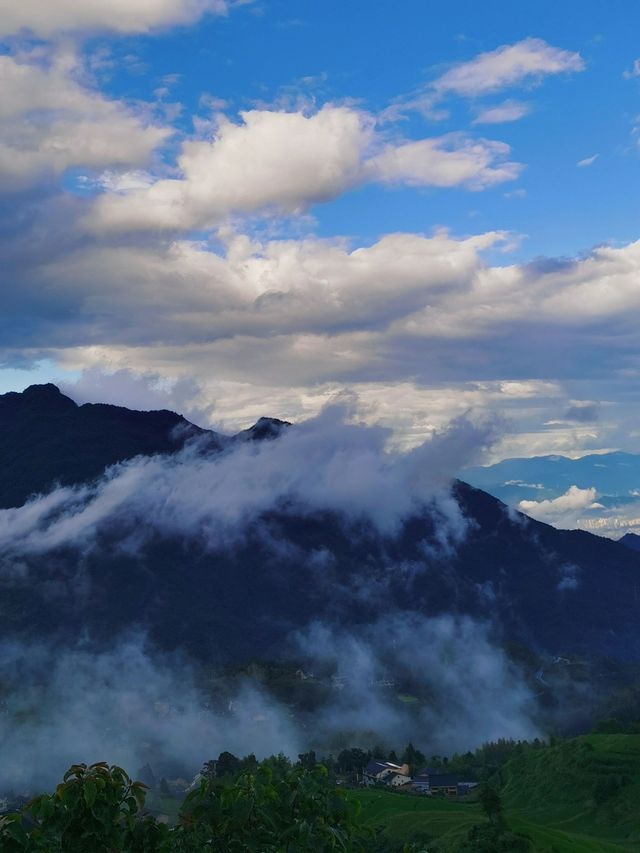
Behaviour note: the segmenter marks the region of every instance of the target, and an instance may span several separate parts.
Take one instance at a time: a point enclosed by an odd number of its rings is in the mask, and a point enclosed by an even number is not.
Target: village
[[[452,774],[444,774],[428,768],[423,768],[411,777],[409,764],[397,764],[387,761],[380,761],[372,760],[364,769],[359,780],[361,785],[368,787],[376,786],[434,796],[443,796],[449,798],[456,798],[466,796],[477,786],[478,782]]]

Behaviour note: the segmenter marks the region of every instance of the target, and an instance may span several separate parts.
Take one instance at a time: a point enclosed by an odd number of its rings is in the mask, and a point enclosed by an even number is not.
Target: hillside
[[[31,495],[46,491],[55,484],[66,485],[81,483],[99,476],[108,466],[136,456],[175,452],[188,438],[205,432],[171,411],[141,412],[106,404],[87,404],[80,406],[61,393],[55,385],[32,385],[22,393],[11,392],[0,396],[0,469],[3,473],[0,479],[0,508],[20,506]]]
[[[640,735],[591,735],[563,742],[556,746],[539,749],[526,748],[505,765],[493,782],[499,786],[509,828],[531,841],[532,853],[610,853],[639,850],[640,843]],[[485,820],[475,801],[448,801],[380,790],[366,790],[352,793],[362,804],[363,820],[372,827],[381,827],[394,842],[408,842],[417,838],[428,840],[445,853],[456,850],[473,824]]]
[[[640,735],[589,735],[574,739],[543,750],[528,750],[510,760],[500,772],[504,805],[522,820],[543,824],[548,827],[620,844],[627,849],[639,849],[640,843]]]
[[[514,513],[493,497],[464,483],[454,483],[452,495],[467,523],[464,537],[453,547],[443,539],[443,510],[427,505],[392,532],[334,509],[308,511],[302,504],[279,502],[242,517],[243,532],[229,546],[215,543],[205,529],[189,526],[194,477],[209,469],[224,443],[213,433],[190,460],[189,475],[166,493],[168,527],[125,513],[107,517],[90,549],[83,539],[44,546],[4,556],[5,569],[18,562],[21,571],[5,571],[0,609],[4,636],[76,638],[87,633],[100,642],[134,626],[143,627],[161,648],[186,648],[204,659],[241,660],[277,655],[291,632],[323,617],[356,627],[395,610],[429,614],[458,613],[489,621],[498,640],[520,643],[544,655],[585,655],[640,659],[637,613],[640,591],[640,556],[622,545],[581,532],[561,531]],[[2,501],[16,504],[32,492],[44,491],[55,482],[73,483],[97,476],[105,465],[141,454],[167,454],[156,465],[159,478],[176,471],[184,463],[176,451],[196,429],[173,412],[135,412],[111,406],[77,406],[52,386],[34,386],[21,395],[10,394],[0,398],[0,460],[4,465]],[[266,419],[236,440],[276,438],[283,425]],[[278,458],[283,465],[289,445],[284,443]],[[215,483],[203,482],[203,501]],[[260,473],[249,470],[250,482],[257,484]],[[303,460],[311,477],[313,462]],[[250,467],[258,458],[244,455]]]

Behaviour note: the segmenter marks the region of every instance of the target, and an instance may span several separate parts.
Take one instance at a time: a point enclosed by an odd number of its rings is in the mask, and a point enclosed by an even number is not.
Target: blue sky
[[[500,186],[480,198],[463,191],[443,192],[369,188],[313,209],[321,235],[350,234],[368,241],[389,230],[429,229],[436,222],[463,232],[479,229],[512,229],[525,237],[518,257],[578,254],[603,241],[633,241],[640,205],[628,185],[640,178],[640,159],[630,134],[638,111],[639,79],[624,79],[638,55],[637,25],[640,14],[629,1],[608,7],[596,2],[547,2],[517,4],[457,2],[445,9],[414,0],[401,3],[277,2],[246,6],[223,20],[212,18],[199,25],[148,38],[126,39],[126,46],[145,67],[133,73],[121,72],[105,87],[115,95],[151,100],[164,75],[181,75],[170,95],[185,105],[181,123],[186,132],[203,92],[228,101],[232,111],[250,108],[258,101],[272,102],[288,90],[307,94],[318,102],[351,99],[378,113],[392,101],[426,83],[454,63],[467,61],[476,55],[532,36],[583,55],[587,67],[583,73],[548,78],[537,85],[515,86],[477,101],[494,104],[511,97],[530,102],[533,112],[525,119],[496,127],[471,127],[474,134],[494,136],[508,143],[527,168],[515,186]],[[407,133],[417,137],[431,131],[452,132],[470,128],[474,107],[466,102],[448,104],[452,117],[435,123],[409,116]],[[577,162],[598,154],[592,168],[576,169]],[[527,191],[526,199],[504,197],[515,188]],[[113,41],[100,39],[96,44],[113,48]]]
[[[52,378],[80,399],[105,399],[136,406],[168,405],[221,428],[244,426],[261,413],[300,419],[346,393],[359,416],[391,426],[401,444],[421,441],[459,414],[501,417],[504,431],[494,454],[577,453],[614,447],[640,450],[634,424],[637,402],[640,251],[637,246],[640,102],[640,11],[634,3],[558,2],[517,3],[327,2],[192,0],[87,0],[80,10],[73,1],[4,0],[2,73],[5,105],[0,116],[0,259],[7,274],[0,298],[0,392]]]

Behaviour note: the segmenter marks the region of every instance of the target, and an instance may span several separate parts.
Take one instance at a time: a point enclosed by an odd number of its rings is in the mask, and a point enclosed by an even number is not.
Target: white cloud
[[[445,309],[458,290],[467,291],[480,265],[478,253],[504,240],[504,234],[493,232],[459,240],[441,231],[430,237],[414,234],[388,234],[372,245],[351,249],[343,242],[314,239],[255,242],[233,232],[220,232],[226,246],[220,255],[194,242],[178,241],[165,245],[89,246],[64,255],[38,270],[34,288],[54,292],[56,288],[84,303],[84,312],[113,317],[110,336],[135,344],[145,337],[152,312],[155,340],[200,344],[234,338],[272,338],[277,335],[334,334],[382,329],[424,307],[425,302]],[[297,358],[306,361],[301,350]]]
[[[41,62],[37,54],[30,54],[25,57],[0,56],[0,80],[4,94],[0,106],[0,189],[18,189],[59,174],[72,166],[83,166],[89,168],[141,165],[147,162],[152,152],[169,134],[168,129],[159,127],[122,103],[105,97],[82,80],[82,73],[73,56],[57,55],[49,62]]]
[[[581,489],[573,484],[564,494],[557,498],[540,501],[523,500],[519,502],[518,509],[533,518],[563,528],[577,527],[579,517],[585,509],[600,507],[595,504],[596,498],[596,488]]]
[[[231,4],[225,0],[108,0],[40,0],[0,0],[0,35],[13,35],[25,30],[47,39],[58,32],[70,32],[107,30],[119,33],[145,33],[155,28],[194,22],[204,13],[225,14]]]
[[[531,108],[528,104],[513,100],[507,100],[500,104],[482,109],[473,122],[473,124],[495,124],[506,123],[516,121],[530,113]]]
[[[585,66],[580,54],[553,47],[541,39],[528,38],[510,45],[504,45],[492,51],[480,54],[471,60],[454,66],[432,84],[433,89],[438,95],[453,94],[464,97],[475,97],[524,83],[538,82],[543,76],[584,70]]]
[[[631,69],[624,72],[623,75],[626,79],[630,79],[640,77],[640,57],[634,61]]]
[[[443,137],[387,146],[383,152],[370,160],[365,168],[369,174],[385,182],[405,183],[411,186],[430,186],[441,187],[466,186],[472,189],[480,189],[517,178],[522,171],[523,165],[506,160],[510,153],[510,147],[504,143],[488,140],[466,138],[459,134],[452,134]]]
[[[31,244],[32,261],[22,261],[18,275],[11,278],[11,306],[22,335],[11,345],[27,352],[36,343],[74,367],[107,364],[172,376],[194,375],[197,379],[214,373],[218,380],[272,386],[414,380],[419,384],[503,379],[507,352],[512,379],[560,377],[604,370],[617,363],[626,340],[632,340],[640,314],[637,280],[640,268],[640,242],[619,248],[600,247],[589,256],[572,262],[539,262],[529,265],[486,265],[482,252],[497,246],[506,235],[493,232],[459,240],[441,231],[430,237],[416,234],[388,234],[368,247],[316,239],[255,241],[227,230],[218,235],[224,246],[216,252],[195,242],[146,240],[140,243],[57,246]],[[40,299],[44,318],[49,312],[56,322],[24,324],[35,298]],[[544,418],[548,421],[567,408],[568,403]],[[590,332],[595,323],[598,329],[596,345]]]
[[[581,168],[588,167],[594,164],[599,155],[596,154],[578,161],[576,165]]]
[[[187,229],[214,223],[230,214],[273,208],[288,212],[297,212],[312,202],[327,200],[338,195],[358,180],[362,153],[371,138],[370,122],[361,112],[342,107],[326,107],[312,116],[295,113],[255,110],[242,113],[242,124],[234,124],[226,119],[222,121],[213,141],[189,141],[184,143],[177,163],[183,178],[158,181],[147,190],[130,193],[123,198],[106,195],[97,200],[92,222],[99,228]]]
[[[503,143],[487,140],[472,140],[458,133],[438,138],[388,144],[377,154],[382,142],[374,132],[374,119],[366,113],[352,108],[327,105],[311,116],[300,112],[256,110],[241,113],[240,125],[222,118],[212,141],[186,141],[177,160],[181,178],[159,180],[150,187],[118,196],[108,194],[98,197],[88,221],[95,230],[182,229],[211,226],[234,213],[266,212],[298,213],[313,203],[326,201],[367,180],[440,187],[465,186],[478,189],[517,177],[522,166],[506,159],[511,150]]]

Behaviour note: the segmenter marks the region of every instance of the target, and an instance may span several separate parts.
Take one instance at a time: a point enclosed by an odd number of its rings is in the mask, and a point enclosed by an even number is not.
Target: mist
[[[148,762],[157,774],[195,773],[205,761],[226,750],[242,755],[254,752],[259,758],[281,751],[296,756],[299,744],[298,735],[284,708],[262,694],[255,684],[241,682],[235,695],[233,714],[213,711],[189,660],[181,655],[162,655],[148,646],[142,636],[131,636],[115,644],[111,650],[97,652],[89,647],[57,648],[36,644],[4,643],[0,650],[0,678],[5,690],[0,718],[0,791],[31,792],[54,786],[71,763],[105,761],[123,766],[131,775]]]
[[[72,587],[91,597],[91,581],[83,570],[83,555],[99,553],[107,536],[110,548],[134,555],[153,538],[176,537],[199,552],[233,550],[255,531],[267,513],[276,511],[293,519],[329,512],[348,528],[364,524],[383,537],[394,537],[409,518],[424,512],[434,521],[434,532],[417,567],[386,561],[377,572],[340,579],[333,569],[330,549],[300,555],[315,584],[326,588],[334,612],[291,632],[280,653],[286,666],[302,660],[323,686],[322,704],[307,711],[278,700],[254,678],[237,678],[231,695],[202,678],[206,662],[190,660],[183,652],[162,652],[146,638],[141,624],[95,645],[89,635],[61,644],[5,638],[0,648],[0,684],[4,689],[0,731],[3,760],[0,770],[0,790],[31,791],[51,787],[71,763],[103,760],[124,766],[131,774],[149,762],[156,775],[195,774],[203,763],[224,751],[261,757],[281,752],[295,759],[299,752],[313,748],[321,755],[346,746],[372,747],[375,742],[399,748],[411,740],[428,754],[461,752],[497,737],[527,738],[539,734],[534,721],[534,699],[522,674],[508,661],[490,624],[448,614],[432,618],[391,608],[386,602],[386,577],[428,569],[431,561],[443,561],[463,542],[470,525],[450,491],[454,472],[476,460],[495,437],[495,426],[460,418],[423,445],[405,453],[391,447],[388,430],[351,422],[352,414],[347,406],[330,406],[316,418],[285,430],[273,440],[231,442],[215,452],[206,441],[194,439],[173,456],[140,457],[114,466],[92,484],[56,488],[19,508],[0,511],[1,570],[12,583],[30,584],[29,559],[64,552],[75,557]],[[370,602],[369,617],[348,629],[340,621],[354,599]],[[290,546],[265,528],[260,542],[268,542],[275,559]]]
[[[100,534],[115,532],[127,550],[138,547],[153,535],[189,537],[208,549],[232,548],[256,520],[272,509],[302,516],[329,510],[336,513],[347,523],[366,522],[385,535],[395,535],[405,520],[432,504],[439,516],[438,539],[444,545],[463,540],[467,522],[449,492],[454,472],[478,457],[495,436],[494,424],[476,425],[466,418],[459,418],[428,441],[407,453],[387,448],[391,432],[383,428],[350,423],[347,406],[330,406],[314,419],[288,429],[272,441],[234,443],[222,451],[212,451],[208,442],[194,439],[181,451],[171,456],[139,457],[112,467],[94,484],[55,489],[47,495],[37,496],[21,508],[0,510],[0,541],[6,570],[7,559],[69,546],[87,550],[95,546]]]
[[[318,621],[296,636],[299,647],[318,663],[330,664],[336,670],[336,699],[321,710],[314,722],[319,744],[330,742],[338,731],[347,739],[365,737],[365,746],[381,741],[390,746],[403,746],[410,740],[429,754],[447,755],[472,749],[485,742],[501,738],[528,739],[538,735],[533,697],[523,675],[491,637],[491,626],[468,617],[446,616],[426,618],[417,613],[395,611],[356,632]],[[401,695],[403,688],[420,696]]]
[[[450,754],[465,751],[502,736],[523,739],[538,735],[534,698],[523,676],[491,639],[489,626],[468,618],[441,617],[428,619],[413,613],[395,612],[355,632],[321,621],[291,637],[291,661],[304,660],[309,676],[331,684],[327,700],[309,713],[277,701],[257,680],[242,675],[233,680],[232,692],[207,689],[201,674],[183,654],[159,654],[139,635],[120,640],[110,650],[96,651],[81,643],[69,649],[5,641],[0,650],[0,681],[4,690],[0,723],[0,792],[28,793],[52,787],[71,763],[103,760],[123,766],[132,774],[148,763],[156,775],[192,777],[204,762],[227,750],[241,757],[252,752],[259,758],[282,752],[294,760],[300,752],[314,747],[321,756],[348,746],[402,748],[410,740],[428,754]],[[398,692],[408,686],[421,697],[409,703]]]

